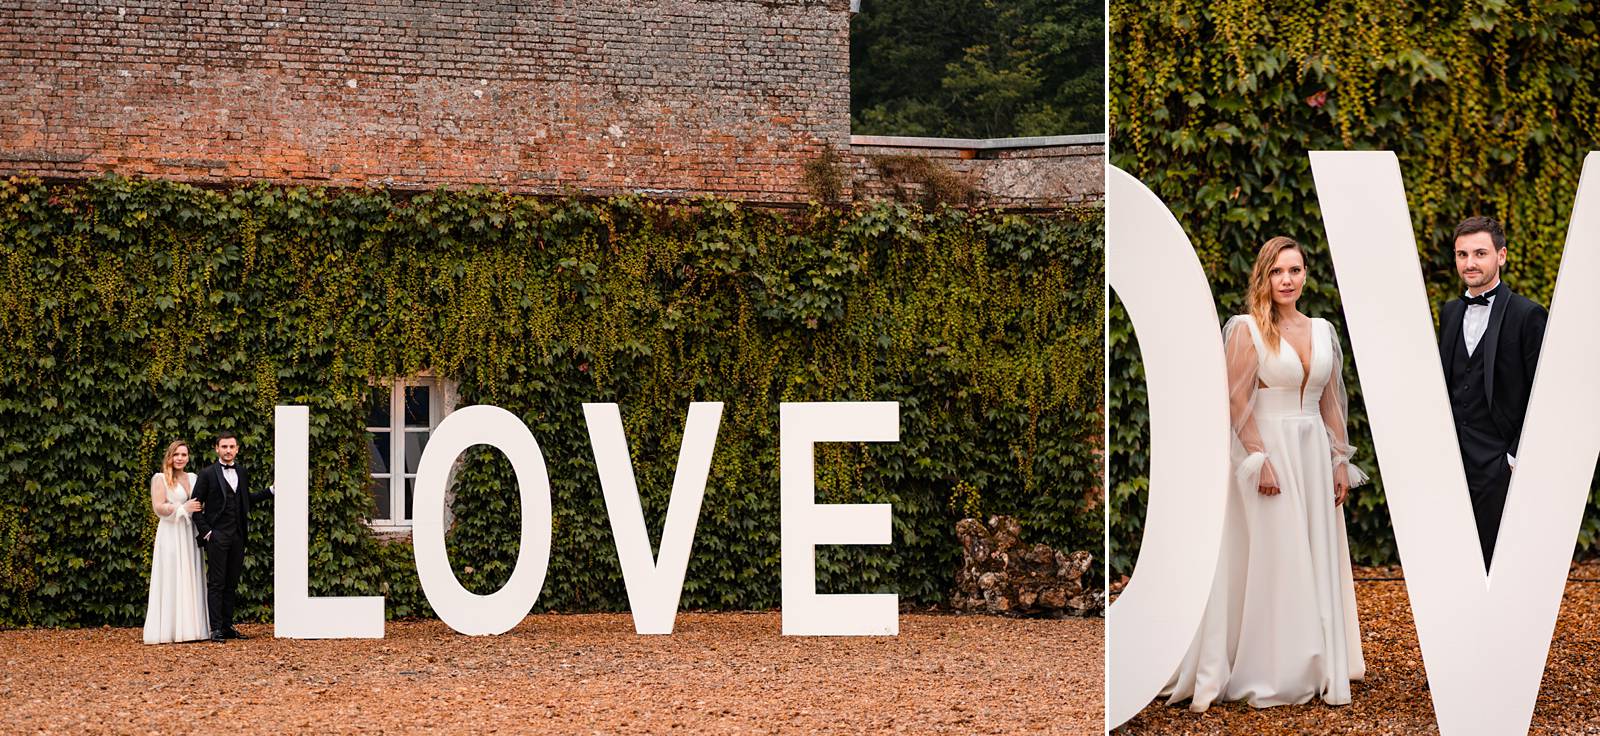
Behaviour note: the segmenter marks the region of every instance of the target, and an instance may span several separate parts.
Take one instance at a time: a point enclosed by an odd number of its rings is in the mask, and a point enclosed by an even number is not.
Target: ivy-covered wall
[[[883,205],[853,210],[760,211],[722,201],[546,200],[481,190],[398,197],[380,192],[257,187],[218,191],[165,182],[106,178],[70,186],[15,179],[0,185],[0,532],[0,626],[134,624],[143,620],[154,522],[146,488],[166,441],[187,437],[207,463],[215,431],[239,430],[246,460],[270,478],[273,406],[311,406],[311,588],[314,595],[387,594],[389,616],[428,615],[407,542],[379,542],[362,523],[368,508],[365,421],[370,382],[429,370],[459,382],[461,402],[502,406],[526,420],[544,451],[553,486],[554,538],[540,609],[623,610],[627,604],[581,410],[584,401],[620,403],[653,540],[659,538],[687,406],[698,399],[726,403],[682,600],[683,608],[763,609],[779,603],[777,413],[780,401],[899,400],[901,442],[818,446],[819,501],[893,503],[893,546],[822,548],[818,583],[823,592],[898,592],[909,605],[943,600],[960,556],[952,526],[964,514],[1014,513],[1032,538],[1060,547],[1098,550],[1103,536],[1099,456],[1103,297],[1101,221],[1096,211],[1034,216]],[[488,593],[509,577],[520,520],[510,465],[496,451],[475,447],[463,462],[449,543],[453,567],[469,588]],[[244,617],[270,614],[271,505],[258,510],[242,588]]]
[[[1218,301],[1218,317],[1243,312],[1244,289],[1256,249],[1272,235],[1289,235],[1307,246],[1311,273],[1301,308],[1344,328],[1306,151],[1392,149],[1402,169],[1428,292],[1435,308],[1460,288],[1448,250],[1455,223],[1471,214],[1489,214],[1504,223],[1511,247],[1505,281],[1519,292],[1548,305],[1583,158],[1600,140],[1600,48],[1594,2],[1492,2],[1397,3],[1372,0],[1309,2],[1111,0],[1111,160],[1160,194],[1197,246]],[[1147,409],[1137,343],[1122,309],[1113,297],[1109,325],[1110,529],[1113,575],[1130,573],[1137,553],[1147,488]],[[1355,490],[1346,508],[1352,553],[1361,564],[1397,561],[1380,476],[1375,484]],[[1376,471],[1354,366],[1347,361],[1345,378],[1352,391],[1352,432],[1363,468]],[[1600,494],[1593,494],[1577,546],[1581,554],[1600,545]]]

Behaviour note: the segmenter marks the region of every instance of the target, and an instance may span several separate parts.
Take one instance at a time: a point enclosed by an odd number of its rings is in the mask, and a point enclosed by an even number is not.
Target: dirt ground
[[[1357,580],[1356,589],[1367,674],[1365,682],[1352,683],[1352,702],[1349,706],[1329,707],[1318,702],[1257,710],[1240,703],[1217,704],[1202,714],[1189,713],[1184,707],[1155,702],[1114,734],[1141,734],[1437,734],[1423,663],[1403,580]],[[1600,581],[1600,562],[1575,565],[1567,584],[1529,734],[1545,735],[1600,734]],[[1356,578],[1401,577],[1398,569],[1357,569]]]
[[[0,729],[6,732],[225,733],[340,733],[479,732],[588,734],[666,733],[1038,733],[1091,734],[1103,732],[1103,619],[1018,620],[979,616],[903,614],[900,636],[848,638],[782,637],[779,613],[680,613],[673,636],[636,636],[628,614],[534,615],[503,636],[469,637],[456,634],[439,621],[389,622],[384,640],[273,640],[270,625],[241,625],[250,641],[145,646],[139,629],[0,631]]]

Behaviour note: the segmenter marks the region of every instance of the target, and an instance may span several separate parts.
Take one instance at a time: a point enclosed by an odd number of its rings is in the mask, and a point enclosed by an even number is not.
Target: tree
[[[866,0],[852,25],[852,122],[854,132],[863,134],[965,137],[997,137],[1071,134],[1103,131],[1104,25],[1101,5],[1084,0]]]

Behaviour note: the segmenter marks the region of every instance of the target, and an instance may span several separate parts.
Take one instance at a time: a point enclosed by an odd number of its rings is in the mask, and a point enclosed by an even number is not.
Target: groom
[[[264,502],[272,496],[272,489],[253,494],[249,472],[235,463],[240,447],[236,434],[226,430],[219,435],[215,448],[218,461],[199,472],[192,497],[202,503],[202,511],[194,515],[197,543],[207,549],[207,588],[210,623],[210,641],[247,638],[233,628],[236,591],[241,574],[248,537],[248,514],[251,503]]]
[[[1466,287],[1465,296],[1445,302],[1440,311],[1440,353],[1486,571],[1492,558],[1512,471],[1516,466],[1519,440],[1547,320],[1546,309],[1513,291],[1498,278],[1507,257],[1507,243],[1501,226],[1491,218],[1476,215],[1461,222],[1455,230],[1454,253],[1456,268]]]

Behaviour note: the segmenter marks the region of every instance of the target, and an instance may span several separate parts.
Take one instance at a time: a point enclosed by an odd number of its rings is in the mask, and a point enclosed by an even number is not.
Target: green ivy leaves
[[[1511,244],[1506,279],[1516,290],[1546,305],[1553,287],[1582,159],[1600,137],[1600,58],[1591,11],[1577,3],[1396,4],[1363,0],[1305,3],[1241,1],[1139,3],[1115,0],[1110,5],[1112,160],[1160,194],[1195,242],[1219,302],[1219,317],[1242,312],[1243,289],[1258,245],[1274,235],[1289,235],[1307,246],[1311,277],[1301,309],[1343,327],[1306,151],[1380,148],[1396,152],[1402,169],[1430,300],[1436,305],[1460,289],[1447,248],[1455,224],[1473,214],[1491,214],[1504,224]],[[1112,568],[1117,575],[1131,572],[1142,527],[1148,437],[1142,369],[1125,315],[1113,307],[1110,326],[1111,508]],[[1346,510],[1353,555],[1362,563],[1394,563],[1394,546],[1380,480],[1354,492]],[[1346,380],[1352,391],[1351,428],[1364,468],[1375,469],[1357,378],[1347,364]],[[1578,551],[1591,551],[1600,540],[1600,515],[1590,513],[1583,524]]]
[[[819,499],[895,503],[895,546],[822,549],[818,580],[824,591],[897,591],[911,604],[944,599],[960,552],[952,531],[958,513],[1010,513],[1022,518],[1031,536],[1056,546],[1097,549],[1102,535],[1098,464],[1102,247],[1097,212],[1023,216],[877,205],[854,211],[771,212],[715,200],[671,203],[628,197],[602,201],[537,199],[481,189],[415,195],[259,186],[219,191],[166,182],[105,178],[70,186],[15,179],[0,185],[0,425],[0,626],[134,624],[143,619],[153,521],[144,487],[167,441],[186,437],[205,463],[217,430],[240,431],[245,461],[270,474],[273,405],[311,406],[311,590],[314,595],[385,594],[390,616],[429,615],[406,541],[378,541],[362,522],[369,504],[364,426],[370,384],[429,370],[458,382],[462,404],[489,403],[514,411],[534,430],[551,473],[555,539],[541,609],[621,610],[626,600],[580,406],[592,400],[620,403],[652,536],[660,533],[687,405],[698,400],[727,402],[683,598],[685,608],[765,608],[778,603],[777,405],[784,400],[901,400],[902,442],[892,445],[834,446],[818,454]],[[516,556],[520,508],[508,462],[479,447],[465,454],[448,543],[455,572],[471,590],[489,591],[503,583]],[[267,617],[272,562],[268,504],[259,512],[242,586],[244,616]]]

